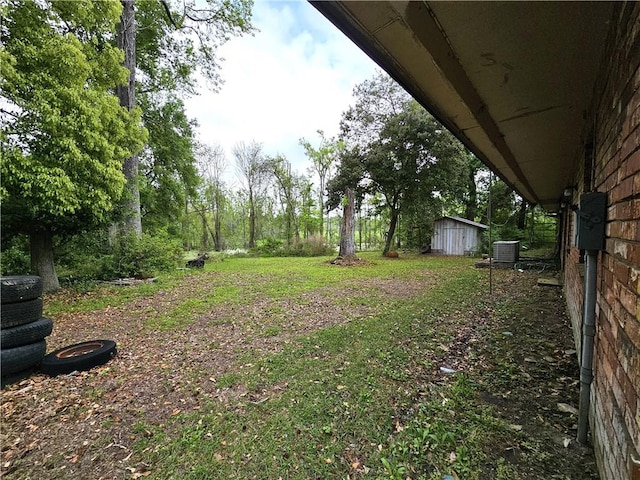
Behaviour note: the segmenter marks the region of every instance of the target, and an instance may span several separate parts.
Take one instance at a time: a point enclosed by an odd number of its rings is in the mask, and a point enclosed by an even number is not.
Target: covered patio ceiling
[[[448,128],[491,169],[528,201],[551,211],[557,210],[563,190],[570,185],[587,138],[583,138],[587,110],[591,107],[596,75],[601,61],[613,7],[613,2],[524,2],[374,1],[312,1],[313,6],[341,30]]]

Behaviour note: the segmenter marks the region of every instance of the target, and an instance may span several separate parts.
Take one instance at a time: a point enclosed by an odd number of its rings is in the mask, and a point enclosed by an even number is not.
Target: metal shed
[[[445,216],[434,221],[434,232],[432,238],[432,252],[447,255],[466,255],[474,253],[480,249],[482,233],[489,226],[462,218],[453,216]]]

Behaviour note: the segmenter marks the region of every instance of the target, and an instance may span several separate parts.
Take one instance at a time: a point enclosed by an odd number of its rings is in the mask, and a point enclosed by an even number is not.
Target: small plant
[[[258,241],[256,247],[252,251],[260,256],[275,257],[280,256],[284,256],[285,251],[284,248],[284,242],[280,240],[270,237],[263,239]]]
[[[404,480],[406,475],[406,469],[404,466],[393,463],[386,458],[381,458],[381,461],[384,467],[388,480]]]
[[[29,254],[28,241],[26,237],[18,237],[9,241],[9,245],[3,245],[3,250],[0,256],[0,262],[2,275],[20,275],[28,273],[30,270],[30,258]]]
[[[333,249],[329,247],[325,238],[320,235],[314,235],[304,239],[300,239],[290,247],[286,249],[286,253],[291,256],[298,256],[309,257],[329,255],[329,254],[333,253]]]
[[[182,250],[178,242],[163,235],[153,236],[144,234],[140,239],[135,235],[122,236],[117,239],[114,249],[113,264],[107,267],[112,269],[113,276],[122,277],[148,278],[156,272],[175,268],[179,263],[182,257]]]
[[[217,379],[216,384],[219,388],[229,388],[234,386],[238,384],[239,380],[239,376],[233,373],[229,373],[221,376]]]

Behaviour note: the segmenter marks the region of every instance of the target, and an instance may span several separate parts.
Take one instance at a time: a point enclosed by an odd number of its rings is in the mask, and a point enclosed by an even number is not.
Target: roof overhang
[[[316,8],[341,30],[449,129],[491,169],[528,201],[551,211],[556,210],[564,189],[571,184],[584,145],[589,139],[584,137],[587,112],[591,106],[595,79],[600,64],[614,2],[459,2],[383,1],[310,1]]]

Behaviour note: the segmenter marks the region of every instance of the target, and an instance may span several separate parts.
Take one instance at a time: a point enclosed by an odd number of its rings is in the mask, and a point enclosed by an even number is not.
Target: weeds
[[[277,478],[290,479],[322,478],[443,480],[447,476],[468,480],[485,478],[487,464],[497,479],[518,478],[515,467],[489,453],[511,432],[490,407],[478,401],[482,375],[472,369],[475,354],[460,339],[487,315],[506,320],[520,314],[508,300],[494,303],[486,299],[486,273],[472,268],[472,259],[406,256],[391,261],[369,253],[363,266],[348,269],[327,264],[328,258],[226,258],[223,262],[208,263],[203,271],[161,276],[157,284],[115,289],[110,287],[79,293],[70,308],[84,311],[146,298],[162,290],[163,306],[140,307],[146,331],[164,330],[163,334],[199,336],[198,327],[224,325],[238,320],[212,314],[219,305],[250,306],[255,314],[233,328],[262,345],[270,342],[278,348],[260,350],[227,344],[228,363],[214,378],[204,369],[186,367],[180,400],[197,396],[194,409],[177,402],[175,410],[158,421],[152,416],[141,420],[133,430],[133,459],[140,465],[150,465],[149,478],[217,479]],[[290,304],[320,318],[325,312],[311,300],[320,297],[327,303],[352,313],[346,321],[298,332],[286,322]],[[520,373],[517,360],[506,354],[490,367],[494,385],[507,387]],[[523,457],[545,458],[542,444],[522,438],[517,444]],[[443,374],[439,368],[454,358],[462,358],[470,367],[453,374]],[[499,332],[486,332],[483,338],[502,350],[506,337]],[[210,338],[196,345],[206,345],[214,358],[219,345]],[[397,284],[404,286],[418,285],[415,291],[383,289]],[[207,378],[214,388],[200,388],[199,377]],[[107,397],[97,388],[90,392],[91,398]],[[179,286],[184,295],[171,295],[171,285]],[[54,297],[48,308],[61,309]],[[345,293],[337,299],[330,296],[343,289]],[[167,380],[167,394],[175,385]]]

